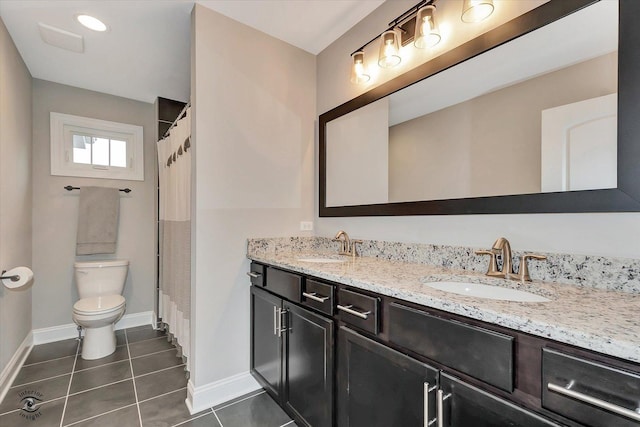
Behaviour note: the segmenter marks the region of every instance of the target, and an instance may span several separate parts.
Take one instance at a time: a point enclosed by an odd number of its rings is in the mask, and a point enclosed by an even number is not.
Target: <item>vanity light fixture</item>
[[[76,16],[76,18],[80,24],[94,31],[100,32],[104,32],[108,29],[107,25],[100,20],[92,16],[84,14],[80,14]]]
[[[381,37],[378,63],[380,67],[389,68],[399,65],[401,61],[400,52],[399,54],[400,45],[399,40],[400,36],[399,31],[392,29],[382,33]]]
[[[351,82],[357,84],[362,84],[368,82],[370,79],[370,75],[366,73],[364,62],[364,51],[358,51],[352,54],[353,62],[351,78]]]
[[[463,22],[468,23],[474,23],[482,21],[487,18],[493,13],[494,9],[493,0],[464,0],[463,5],[461,18]]]
[[[439,28],[436,19],[435,20],[436,9],[434,5],[428,5],[419,9],[416,16],[416,20],[414,36],[414,46],[421,49],[433,47],[439,43],[441,39]]]
[[[370,40],[351,54],[353,61],[351,76],[351,82],[358,84],[370,81],[370,76],[366,71],[364,60],[364,49],[378,39],[380,44],[379,48],[378,65],[383,68],[390,68],[398,65],[402,60],[400,53],[400,48],[405,46],[412,42],[416,48],[422,49],[436,46],[442,39],[437,20],[435,3],[439,0],[421,0],[420,2],[390,22],[387,29]],[[479,22],[490,16],[494,9],[493,0],[463,0],[463,8],[461,18],[463,22]]]

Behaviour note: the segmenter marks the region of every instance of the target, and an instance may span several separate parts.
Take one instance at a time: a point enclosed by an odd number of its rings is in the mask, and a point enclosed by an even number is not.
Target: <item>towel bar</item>
[[[63,188],[67,190],[67,191],[78,190],[82,189],[79,187],[75,187],[68,185]],[[123,189],[119,189],[119,191],[126,193],[130,193],[132,190],[129,188],[125,188]]]

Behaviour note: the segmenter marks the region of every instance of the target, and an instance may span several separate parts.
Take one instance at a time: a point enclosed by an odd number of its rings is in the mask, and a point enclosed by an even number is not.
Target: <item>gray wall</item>
[[[640,213],[593,214],[481,215],[347,218],[316,218],[316,233],[321,236],[332,236],[338,229],[344,229],[354,237],[359,238],[481,247],[489,247],[498,236],[506,236],[511,242],[514,249],[535,251],[599,255],[640,258],[640,246],[637,239],[640,234]],[[380,84],[387,79],[407,71],[407,67],[380,71],[380,77],[367,86],[359,87],[349,82],[349,59],[352,51],[386,26],[389,20],[411,7],[414,3],[402,0],[386,2],[317,56],[317,112],[322,113]],[[532,5],[532,2],[501,2],[506,6]],[[413,60],[407,61],[409,66],[414,66],[422,59],[417,52]]]
[[[39,281],[33,292],[33,328],[38,329],[72,323],[71,313],[73,303],[79,298],[73,277],[73,262],[79,260],[122,258],[130,260],[130,267],[124,293],[127,303],[126,315],[153,310],[156,275],[155,259],[156,247],[156,218],[157,212],[156,193],[155,112],[154,105],[41,80],[33,79],[33,270]],[[144,128],[144,155],[145,181],[110,180],[55,176],[50,176],[50,112],[56,112],[138,125]],[[121,192],[117,253],[112,255],[97,255],[76,257],[75,252],[79,194],[77,190],[69,192],[62,188],[67,185],[88,186],[130,187],[133,191],[127,195]]]
[[[31,240],[32,236],[31,221],[32,200],[31,187],[32,153],[31,138],[31,76],[10,37],[2,20],[0,18],[0,268],[7,269],[22,265],[31,267],[32,257]],[[23,290],[9,290],[0,284],[0,372],[2,372],[30,331],[31,327],[31,287]],[[42,281],[37,278],[34,287],[42,286]]]
[[[192,35],[192,137],[194,141],[192,207],[192,315],[191,384],[199,387],[249,370],[249,284],[247,279],[246,238],[258,236],[278,236],[299,234],[299,221],[313,219],[314,122],[315,118],[315,56],[232,20],[196,3],[193,14]]]

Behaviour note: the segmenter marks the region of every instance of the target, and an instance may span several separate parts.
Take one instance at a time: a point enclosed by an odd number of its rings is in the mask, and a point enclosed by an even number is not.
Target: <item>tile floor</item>
[[[292,427],[297,426],[264,391],[258,391],[191,416],[184,403],[187,383],[182,359],[176,356],[176,349],[167,340],[163,333],[145,326],[116,332],[118,346],[115,353],[99,360],[87,361],[81,359],[79,353],[81,347],[75,339],[35,346],[31,352],[4,400],[0,404],[0,427],[7,427],[135,427],[168,427],[173,426],[196,427]],[[36,405],[28,408],[29,400]]]

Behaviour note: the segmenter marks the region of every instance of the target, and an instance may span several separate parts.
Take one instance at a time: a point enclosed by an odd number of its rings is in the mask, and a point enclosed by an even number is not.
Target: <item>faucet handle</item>
[[[544,255],[532,254],[525,254],[520,257],[520,269],[518,275],[518,279],[523,282],[528,281],[533,281],[530,277],[527,260],[529,259],[540,260],[545,260],[548,258]]]
[[[497,268],[496,251],[492,250],[479,250],[475,251],[475,255],[489,255],[490,259],[489,266],[486,275],[491,276],[497,276],[501,274]]]
[[[364,242],[361,240],[352,239],[351,242],[351,254],[354,258],[358,256],[359,256],[357,250],[357,244],[361,244]]]

